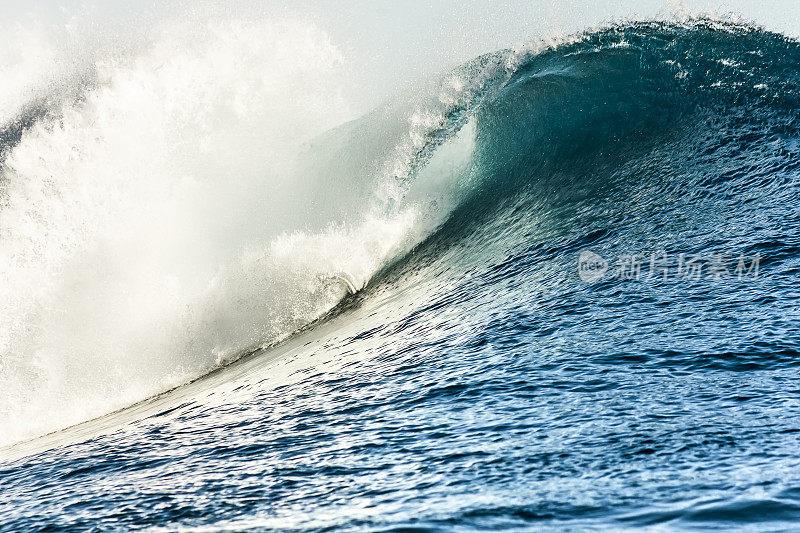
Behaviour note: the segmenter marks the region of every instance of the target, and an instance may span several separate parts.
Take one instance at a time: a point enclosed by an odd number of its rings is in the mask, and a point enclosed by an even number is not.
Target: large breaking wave
[[[342,54],[321,31],[307,22],[289,18],[259,22],[223,21],[201,26],[171,26],[134,50],[104,55],[0,116],[0,276],[0,445],[55,430],[133,403],[202,375],[259,347],[274,344],[330,312],[352,289],[359,289],[432,234],[444,239],[468,225],[486,223],[503,199],[545,186],[589,188],[608,181],[636,152],[669,136],[689,135],[687,115],[712,124],[734,115],[758,124],[758,135],[797,164],[799,44],[750,26],[705,20],[628,24],[577,35],[556,43],[538,43],[483,56],[450,72],[428,86],[355,120],[348,106]],[[715,138],[696,139],[713,151],[727,148],[723,130]],[[703,183],[686,183],[687,195],[701,194]],[[564,170],[586,178],[564,184]]]

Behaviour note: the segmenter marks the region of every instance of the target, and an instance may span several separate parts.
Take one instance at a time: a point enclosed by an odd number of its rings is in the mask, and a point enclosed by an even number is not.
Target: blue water
[[[474,120],[476,148],[460,179],[469,192],[437,231],[325,317],[278,346],[262,350],[183,387],[97,420],[10,448],[0,466],[0,531],[181,529],[214,530],[270,530],[465,531],[491,529],[792,531],[800,527],[800,287],[800,43],[754,28],[704,21],[689,25],[641,23],[598,31],[527,58],[511,75],[488,81],[470,105],[452,111],[452,127],[434,132],[418,160],[421,167],[465,121]],[[579,254],[588,249],[608,262],[602,278],[585,282],[579,274]],[[640,270],[621,271],[628,255],[640,258]],[[649,260],[663,251],[668,259],[653,272]],[[488,55],[463,68],[468,70],[494,60]],[[685,268],[692,257],[700,272]]]

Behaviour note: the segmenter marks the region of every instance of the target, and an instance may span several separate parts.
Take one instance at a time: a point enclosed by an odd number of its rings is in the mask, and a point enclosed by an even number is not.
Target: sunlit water
[[[748,27],[701,21],[684,25],[639,24],[592,33],[555,47],[483,57],[458,72],[459,80],[479,81],[415,142],[400,181],[429,180],[435,185],[400,187],[433,232],[402,233],[411,251],[381,252],[376,274],[342,272],[367,286],[326,314],[323,304],[297,321],[323,317],[289,338],[162,395],[79,426],[6,448],[0,470],[0,530],[197,528],[201,530],[277,529],[436,530],[514,529],[573,530],[644,528],[790,530],[800,518],[800,290],[797,285],[800,262],[800,44]],[[378,112],[353,123],[311,147],[335,145],[332,158],[363,143],[384,117]],[[600,258],[598,280],[581,276],[579,256],[589,249]],[[395,220],[403,210],[387,200],[381,220]],[[334,301],[345,291],[335,278],[323,283]]]

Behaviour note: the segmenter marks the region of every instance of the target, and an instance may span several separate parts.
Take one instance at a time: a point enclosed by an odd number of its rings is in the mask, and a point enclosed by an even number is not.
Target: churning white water
[[[389,176],[404,164],[401,154],[388,150],[384,162],[351,165],[346,174],[324,166],[326,160],[346,158],[332,141],[313,142],[316,135],[353,117],[342,79],[344,57],[323,32],[310,23],[290,16],[246,21],[233,19],[165,25],[137,48],[97,57],[71,79],[73,85],[58,98],[24,99],[4,110],[5,117],[37,113],[17,143],[5,148],[0,173],[0,426],[0,445],[62,427],[117,409],[193,378],[257,346],[275,342],[330,310],[348,290],[347,284],[335,282],[343,274],[358,287],[408,244],[419,211],[412,205],[386,210],[386,199],[398,200]],[[34,90],[17,82],[16,94],[30,96]],[[38,111],[25,106],[38,101]]]

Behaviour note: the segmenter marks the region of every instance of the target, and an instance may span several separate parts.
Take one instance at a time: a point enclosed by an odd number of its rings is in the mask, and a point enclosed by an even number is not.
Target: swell
[[[542,280],[536,295],[518,294],[520,302],[532,297],[534,309],[550,309],[536,323],[517,323],[506,342],[512,348],[578,328],[580,334],[570,341],[575,357],[600,365],[630,364],[681,371],[745,371],[795,365],[799,345],[794,333],[798,240],[800,179],[800,45],[786,37],[756,28],[698,19],[685,24],[643,23],[615,27],[584,35],[557,47],[515,56],[514,68],[486,94],[467,121],[474,125],[474,148],[455,180],[458,202],[439,228],[401,260],[383,271],[356,300],[376,299],[424,280],[443,278],[452,289],[432,297],[427,309],[441,309],[485,291],[516,290],[530,277]],[[631,282],[607,280],[592,286],[580,283],[575,267],[576,255],[589,247],[608,258],[666,250],[669,254],[761,254],[761,279],[741,282]],[[750,319],[766,325],[757,335],[730,324],[746,324]],[[635,335],[628,335],[629,314],[642,318]],[[716,319],[716,309],[730,309],[729,324]]]
[[[193,304],[211,314],[166,316],[190,337],[167,332],[163,346],[142,345],[150,359],[136,360],[134,342],[126,360],[105,360],[109,350],[148,330],[119,332],[112,323],[84,362],[85,342],[70,336],[47,339],[49,344],[77,348],[77,359],[57,362],[71,379],[94,366],[106,367],[122,380],[133,376],[147,384],[124,395],[123,404],[104,404],[105,387],[94,392],[100,407],[49,425],[50,429],[89,418],[195,378],[263,345],[273,345],[297,330],[304,330],[387,287],[400,285],[423,265],[438,261],[466,240],[507,238],[511,264],[564,256],[583,247],[622,240],[619,227],[591,207],[601,199],[648,219],[650,210],[677,211],[683,199],[747,194],[759,178],[762,191],[783,182],[793,188],[798,152],[798,43],[757,28],[702,19],[681,23],[635,23],[577,35],[556,46],[540,44],[486,55],[447,74],[425,94],[387,107],[309,141],[296,158],[277,168],[298,178],[284,198],[302,196],[308,203],[282,214],[268,240],[251,235],[242,242],[248,252],[229,256],[224,276],[209,274],[214,291],[205,290]],[[47,112],[34,109],[3,131],[7,154],[25,140],[26,132],[49,120]],[[536,233],[535,220],[545,218],[555,227],[549,241],[526,243],[525,234],[509,235],[510,228]],[[695,163],[724,157],[732,163],[726,168],[691,173],[672,160],[683,157]],[[331,280],[343,274],[367,289],[338,306],[347,290]],[[325,42],[311,69],[300,69],[303,84],[311,71],[337,59]],[[766,142],[776,151],[756,162],[760,173],[742,171]],[[176,260],[171,251],[141,274],[147,275]],[[73,396],[68,390],[37,406],[37,412]],[[280,259],[252,254],[253,246],[271,246]],[[142,370],[141,364],[154,364],[160,373],[177,372],[167,380]],[[233,158],[238,145],[222,143],[217,152]],[[242,301],[246,304],[235,313],[215,314],[222,308]],[[174,362],[159,359],[171,349],[185,354]],[[329,95],[311,90],[307,95],[313,105]],[[233,194],[224,208],[231,209],[243,197]],[[323,214],[316,220],[305,220],[305,210]],[[166,207],[179,210],[191,207],[181,201]],[[710,232],[713,221],[705,221],[701,232]],[[285,82],[298,86],[291,71]],[[14,390],[24,389],[27,381],[17,381]],[[262,166],[259,171],[270,174],[276,169]],[[74,304],[97,305],[78,298]],[[36,372],[22,361],[22,371]],[[530,217],[529,226],[514,223]],[[6,408],[20,399],[9,397]],[[266,105],[264,116],[276,110]]]

